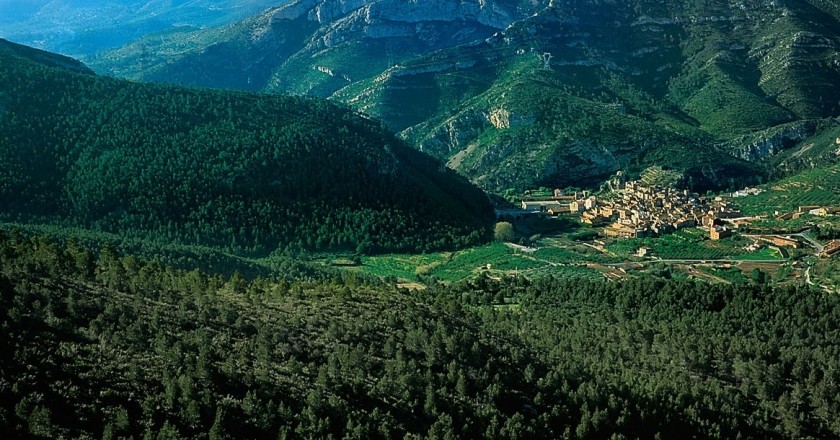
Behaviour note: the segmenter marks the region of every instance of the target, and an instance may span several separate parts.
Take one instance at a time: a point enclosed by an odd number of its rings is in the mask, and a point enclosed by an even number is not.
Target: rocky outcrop
[[[392,0],[322,2],[311,9],[308,18],[329,25],[319,33],[318,39],[324,47],[333,47],[344,42],[359,38],[381,39],[398,37],[415,39],[431,47],[445,47],[486,38],[497,30],[503,29],[522,17],[522,13],[503,2],[487,2],[479,0],[430,0],[418,1]]]
[[[731,150],[736,157],[749,161],[758,161],[777,154],[783,150],[792,146],[809,136],[814,134],[815,127],[812,123],[804,122],[800,122],[779,127],[766,131],[760,136],[751,140],[745,139],[735,143]]]
[[[489,2],[482,0],[410,0],[297,0],[271,10],[270,14],[273,20],[295,20],[303,17],[330,27],[328,34],[339,31],[361,31],[368,36],[393,36],[397,30],[411,29],[397,24],[415,24],[429,22],[455,22],[476,23],[490,28],[503,29],[516,20],[525,17],[524,12],[520,12],[513,2]]]
[[[487,116],[488,121],[495,127],[498,129],[505,129],[510,128],[511,124],[510,119],[510,112],[503,107],[501,108],[497,108],[492,110]]]
[[[470,143],[480,134],[481,130],[488,126],[488,120],[479,112],[461,113],[458,117],[449,119],[438,125],[433,129],[427,132],[427,127],[417,126],[407,129],[400,134],[402,138],[410,140],[420,150],[440,158],[447,158],[467,148]],[[420,139],[415,137],[421,133],[426,135]]]

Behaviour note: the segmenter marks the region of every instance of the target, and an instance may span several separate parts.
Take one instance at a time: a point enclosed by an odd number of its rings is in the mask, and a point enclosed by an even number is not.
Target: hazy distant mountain
[[[310,94],[339,100],[385,121],[419,148],[449,161],[449,165],[494,191],[540,185],[594,183],[618,169],[637,170],[654,163],[687,171],[690,182],[699,187],[746,184],[765,173],[756,162],[815,133],[819,120],[840,115],[840,5],[824,0],[747,1],[728,3],[688,0],[673,2],[638,0],[622,2],[587,0],[517,1],[486,0],[405,2],[393,0],[320,1],[298,0],[232,25],[141,40],[91,62],[96,70],[136,79],[216,87]]]
[[[156,32],[170,30],[174,28],[201,28],[220,25],[255,14],[271,6],[282,4],[287,0],[0,0],[0,37],[45,49],[73,55],[90,55],[104,49],[118,47],[130,41]]]
[[[232,25],[198,31],[175,32],[143,39],[91,61],[105,71],[121,76],[194,85],[255,90],[269,89],[327,96],[350,83],[375,76],[398,63],[424,56],[436,50],[480,42],[517,20],[526,17],[532,8],[522,9],[515,0],[487,3],[483,1],[428,0],[421,2],[406,2],[402,0],[347,0],[341,1],[295,0]]]

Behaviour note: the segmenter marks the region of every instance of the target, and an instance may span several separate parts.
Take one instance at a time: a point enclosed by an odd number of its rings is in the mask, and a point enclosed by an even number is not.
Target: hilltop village
[[[666,234],[684,228],[702,226],[710,228],[712,239],[720,239],[729,231],[723,227],[723,219],[734,219],[742,217],[741,212],[730,202],[719,197],[710,200],[696,193],[655,185],[649,185],[641,181],[622,182],[612,198],[599,198],[584,192],[582,198],[577,192],[573,195],[566,195],[560,190],[555,190],[554,197],[546,200],[522,200],[521,209],[526,212],[556,215],[563,213],[580,216],[580,222],[594,226],[604,226],[603,232],[606,237],[621,238],[636,238]]]

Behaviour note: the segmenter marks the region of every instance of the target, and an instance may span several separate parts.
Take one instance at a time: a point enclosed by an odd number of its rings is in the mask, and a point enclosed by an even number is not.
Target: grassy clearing
[[[784,261],[784,259],[778,250],[769,248],[763,248],[757,251],[734,256],[732,257],[734,260],[747,261],[776,260]]]
[[[447,253],[434,253],[432,254],[413,255],[411,254],[392,254],[363,257],[361,270],[376,276],[387,278],[392,277],[401,280],[414,280],[418,274],[425,274],[440,265],[445,263],[449,254]]]

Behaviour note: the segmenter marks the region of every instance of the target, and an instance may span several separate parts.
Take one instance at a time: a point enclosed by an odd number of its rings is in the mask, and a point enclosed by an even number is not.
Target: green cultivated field
[[[473,277],[480,272],[514,274],[518,274],[533,278],[547,276],[603,278],[599,271],[580,265],[586,262],[612,262],[617,259],[607,257],[595,249],[580,244],[569,248],[557,247],[543,247],[533,252],[524,252],[501,243],[495,242],[490,244],[461,251],[417,255],[393,254],[363,257],[361,266],[351,269],[383,278],[393,278],[404,281],[414,281],[419,276],[431,276],[446,282],[454,282]]]
[[[488,263],[492,271],[524,271],[547,266],[547,263],[538,261],[520,252],[510,248],[501,243],[494,243],[487,245],[454,253],[452,257],[446,264],[438,266],[429,273],[445,281],[458,281],[487,268]]]
[[[439,265],[446,263],[447,259],[448,253],[436,253],[432,254],[410,255],[412,254],[392,254],[366,257],[362,258],[362,271],[381,277],[393,277],[405,280],[413,280],[419,274],[424,274]]]
[[[640,261],[636,254],[639,248],[645,246],[653,249],[653,258],[664,260],[729,260],[734,264],[758,261],[777,261],[782,264],[785,260],[777,250],[765,247],[757,251],[749,251],[744,249],[754,241],[739,235],[719,241],[710,240],[705,229],[693,228],[654,238],[610,240],[603,249],[597,249],[596,245],[571,242],[563,235],[540,239],[535,250],[526,252],[498,242],[461,251],[416,255],[396,254],[362,257],[362,266],[352,269],[383,278],[393,278],[404,281],[417,281],[419,276],[430,276],[445,282],[455,282],[471,278],[480,273],[499,274],[516,274],[536,279],[548,276],[567,277],[602,278],[606,275],[624,277],[637,275],[647,271],[622,273],[611,266],[617,263]],[[738,269],[724,270],[705,268],[705,272],[731,282],[741,281]]]
[[[527,276],[531,278],[537,278],[551,276],[559,278],[585,278],[594,280],[603,279],[605,278],[602,272],[595,269],[581,265],[566,265],[564,266],[543,266],[524,273]]]
[[[564,263],[566,264],[578,262],[592,255],[593,252],[597,254],[596,250],[583,246],[576,246],[575,248],[557,247],[551,247],[541,248],[532,254],[536,257],[554,263]]]
[[[675,233],[653,238],[617,240],[609,244],[607,248],[618,256],[627,257],[632,257],[640,247],[646,246],[652,248],[654,257],[666,260],[717,260],[724,259],[747,260],[767,260],[782,259],[778,252],[766,249],[756,252],[750,252],[742,249],[753,241],[746,238],[734,237],[723,240],[715,241],[710,240],[705,230],[699,228],[682,230]]]
[[[831,167],[808,170],[789,178],[783,180],[775,184],[766,191],[758,195],[735,199],[745,215],[756,215],[773,214],[774,211],[787,212],[795,211],[799,206],[810,205],[840,205],[840,164]]]
[[[757,251],[746,253],[739,255],[731,257],[735,260],[744,261],[751,261],[774,260],[782,260],[780,253],[776,250],[768,248],[763,248]]]

